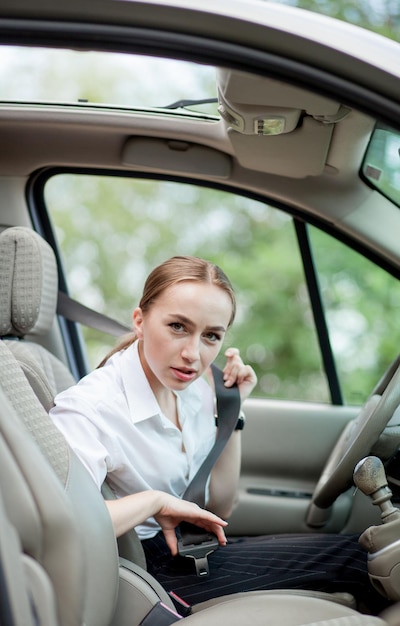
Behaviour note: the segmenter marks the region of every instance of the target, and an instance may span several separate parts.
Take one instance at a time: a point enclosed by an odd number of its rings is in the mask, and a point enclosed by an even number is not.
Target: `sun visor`
[[[239,164],[244,168],[276,175],[295,178],[320,175],[324,170],[333,132],[336,124],[345,119],[350,112],[349,108],[343,106],[338,102],[318,95],[313,92],[266,77],[256,76],[230,70],[218,69],[217,74],[219,112],[226,129],[234,154]]]
[[[254,136],[238,133],[232,130],[227,131],[237,159],[242,167],[272,174],[295,178],[320,175],[324,171],[334,125],[323,125],[311,118],[306,118],[301,127],[290,133],[273,136]]]

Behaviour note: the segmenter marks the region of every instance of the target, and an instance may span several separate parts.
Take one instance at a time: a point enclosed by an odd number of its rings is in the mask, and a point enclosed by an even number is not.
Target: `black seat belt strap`
[[[215,442],[210,452],[183,494],[183,499],[194,502],[204,509],[205,505],[205,496],[207,480],[215,463],[223,450],[235,427],[239,416],[241,403],[239,391],[236,385],[229,387],[224,387],[223,372],[214,365],[211,365],[214,381],[217,409],[218,428]],[[218,541],[215,535],[208,533],[201,528],[187,522],[181,522],[180,527],[181,536],[178,542],[178,550],[180,555],[194,559],[197,575],[202,577],[209,575],[208,555],[218,547]]]
[[[240,396],[237,386],[227,387],[224,386],[223,372],[215,365],[211,364],[215,388],[218,428],[215,443],[201,466],[184,492],[183,499],[193,501],[203,508],[205,505],[205,489],[207,480],[214,465],[226,444],[237,423],[240,411]]]

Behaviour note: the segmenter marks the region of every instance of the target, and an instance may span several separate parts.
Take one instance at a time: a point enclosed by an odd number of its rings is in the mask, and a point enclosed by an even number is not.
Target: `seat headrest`
[[[46,334],[52,326],[56,311],[58,292],[58,276],[55,256],[51,247],[33,230],[23,227],[10,227],[0,233],[0,336],[14,335],[20,337],[28,334],[39,335]]]

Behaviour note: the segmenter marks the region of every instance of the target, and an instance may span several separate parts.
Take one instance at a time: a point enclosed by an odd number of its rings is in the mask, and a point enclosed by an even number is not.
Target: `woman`
[[[235,430],[212,470],[207,489],[207,508],[219,517],[204,517],[204,511],[195,507],[190,512],[181,498],[187,486],[211,448],[216,436],[213,390],[203,377],[221,349],[225,336],[235,317],[236,303],[231,283],[220,268],[202,259],[191,257],[173,257],[153,270],[147,279],[139,306],[133,312],[133,333],[105,359],[99,368],[84,378],[75,386],[57,396],[51,415],[100,488],[106,476],[118,499],[106,502],[117,536],[135,527],[144,548],[149,571],[166,587],[181,596],[186,602],[195,603],[221,595],[255,589],[297,588],[350,591],[361,600],[375,597],[367,576],[366,555],[358,545],[357,537],[332,535],[297,535],[233,539],[226,544],[222,519],[230,516],[233,507],[240,470],[240,429]],[[196,576],[192,560],[177,556],[176,525],[182,520],[193,521],[216,533],[222,548],[209,555],[210,575],[201,579]],[[242,403],[256,385],[256,377],[252,368],[244,364],[237,349],[231,348],[225,352],[224,382],[228,387],[237,382]]]

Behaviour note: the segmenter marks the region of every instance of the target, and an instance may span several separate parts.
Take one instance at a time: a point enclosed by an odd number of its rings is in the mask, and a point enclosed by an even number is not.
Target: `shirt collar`
[[[139,422],[154,416],[160,415],[160,408],[142,367],[138,351],[138,342],[136,341],[121,353],[121,360],[120,364],[122,381],[124,390],[127,400],[131,417],[134,423]]]
[[[120,354],[120,359],[121,374],[124,391],[126,396],[132,421],[136,423],[155,416],[159,416],[161,412],[159,405],[145,374],[140,359],[138,349],[138,341],[136,341]],[[178,408],[180,421],[182,427],[186,420],[199,412],[202,402],[200,386],[201,381],[196,381],[183,390],[175,392],[178,398]]]
[[[195,417],[200,411],[202,403],[202,393],[200,389],[200,384],[205,381],[196,380],[184,390],[175,392],[178,399],[178,410],[181,427],[183,427],[186,420]]]

